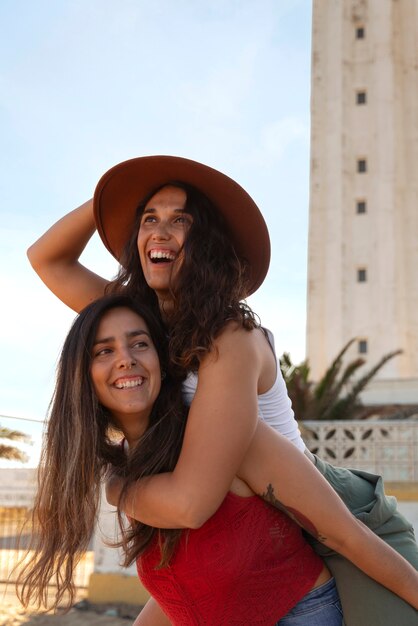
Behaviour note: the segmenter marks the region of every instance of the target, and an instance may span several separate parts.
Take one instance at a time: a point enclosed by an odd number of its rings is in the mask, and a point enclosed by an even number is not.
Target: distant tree
[[[315,384],[310,378],[310,367],[307,359],[298,365],[293,365],[289,353],[284,353],[280,359],[280,367],[287,385],[288,391],[297,420],[324,420],[363,419],[374,413],[377,409],[363,406],[359,395],[387,361],[402,353],[402,350],[397,350],[384,355],[375,366],[370,369],[360,378],[354,376],[358,370],[366,361],[362,358],[356,358],[343,367],[343,358],[349,348],[356,339],[352,339],[342,349],[319,381]]]
[[[0,425],[0,459],[13,460],[21,462],[25,462],[28,458],[27,454],[15,446],[3,443],[3,440],[14,441],[19,441],[27,443],[31,441],[30,437],[22,432],[9,429]]]

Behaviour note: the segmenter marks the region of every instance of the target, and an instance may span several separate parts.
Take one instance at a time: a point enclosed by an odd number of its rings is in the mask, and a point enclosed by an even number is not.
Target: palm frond
[[[355,340],[356,339],[352,339],[345,344],[341,350],[337,355],[334,360],[328,368],[325,373],[317,384],[315,390],[315,395],[318,399],[322,397],[329,389],[333,387],[334,382],[338,375],[342,365],[344,355]]]
[[[358,395],[367,385],[370,381],[377,373],[389,360],[403,352],[402,350],[397,350],[386,354],[380,359],[376,365],[372,368],[360,379],[354,384],[351,393]]]
[[[27,443],[31,443],[31,438],[23,432],[9,429],[10,428],[2,427],[0,425],[0,439],[6,439],[12,441],[21,441]]]
[[[24,463],[28,460],[28,455],[24,452],[13,446],[5,445],[0,443],[0,458],[3,459],[17,461]]]
[[[280,360],[280,365],[297,420],[348,419],[363,418],[371,413],[361,404],[360,394],[385,363],[402,352],[398,350],[388,353],[381,358],[378,363],[357,380],[352,381],[355,374],[364,363],[364,359],[357,358],[345,365],[343,358],[350,347],[356,339],[354,338],[347,342],[337,355],[318,383],[314,384],[310,379],[310,367],[307,359],[298,365],[292,363],[289,353],[284,353]],[[349,389],[345,396],[342,395],[345,389]]]

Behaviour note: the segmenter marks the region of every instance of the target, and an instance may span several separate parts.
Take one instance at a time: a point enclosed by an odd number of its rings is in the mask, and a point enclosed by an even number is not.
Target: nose
[[[135,358],[131,352],[127,349],[123,350],[122,350],[119,356],[118,360],[117,367],[121,369],[130,369],[137,364],[137,362]]]
[[[170,234],[169,230],[168,225],[164,220],[162,220],[155,224],[155,228],[153,234],[153,239],[156,241],[167,240],[170,238]]]

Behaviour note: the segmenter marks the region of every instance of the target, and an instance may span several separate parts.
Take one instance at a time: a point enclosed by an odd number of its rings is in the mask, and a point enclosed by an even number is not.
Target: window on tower
[[[361,354],[367,354],[368,350],[368,343],[366,339],[360,339],[358,342],[358,352]]]
[[[366,200],[357,200],[356,203],[356,210],[357,214],[365,214],[367,210]]]
[[[367,272],[366,268],[359,268],[357,271],[357,281],[360,282],[367,282]]]
[[[366,159],[362,158],[357,160],[357,172],[359,173],[363,173],[367,172],[367,163]]]
[[[356,35],[356,39],[364,39],[365,37],[365,28],[362,26],[358,26],[360,27],[357,27],[355,33]]]
[[[366,104],[367,100],[367,96],[366,91],[362,90],[356,92],[356,103],[357,105],[361,105]]]

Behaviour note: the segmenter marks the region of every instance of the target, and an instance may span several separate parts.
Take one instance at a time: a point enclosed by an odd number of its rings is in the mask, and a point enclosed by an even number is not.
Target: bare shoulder
[[[249,376],[256,379],[258,388],[261,378],[265,377],[267,370],[271,369],[271,376],[268,376],[268,385],[275,377],[275,360],[270,347],[262,330],[258,328],[251,330],[247,330],[235,322],[229,322],[215,340],[212,348],[202,360],[199,369],[199,380],[208,373],[216,370],[216,374],[222,375],[228,379],[234,378],[236,382],[239,377],[243,381]]]
[[[257,393],[262,394],[269,390],[273,385],[277,375],[277,364],[274,352],[262,328],[256,328],[252,330],[247,330],[235,322],[230,322],[225,327],[215,341],[212,349],[202,361],[199,373],[203,374],[205,369],[211,369],[215,364],[219,372],[222,367],[232,376],[238,372],[245,378],[244,371],[255,377],[257,381]]]
[[[212,349],[209,354],[213,359],[232,352],[234,354],[247,353],[251,353],[255,356],[263,352],[266,345],[266,340],[263,331],[259,328],[248,330],[244,328],[239,324],[235,322],[229,322],[215,339]]]

